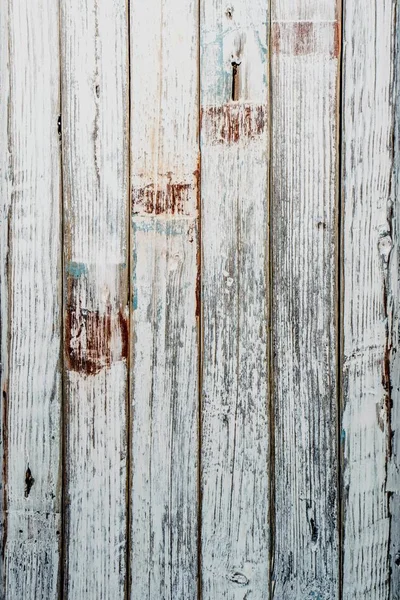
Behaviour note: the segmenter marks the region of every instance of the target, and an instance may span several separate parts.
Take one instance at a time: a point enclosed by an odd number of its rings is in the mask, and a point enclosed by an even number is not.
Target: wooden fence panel
[[[337,195],[338,177],[338,93],[340,30],[336,2],[289,0],[274,0],[272,28],[272,270],[273,274],[272,317],[275,466],[275,523],[273,597],[279,599],[317,598],[327,600],[338,598],[339,582],[337,411],[337,275],[338,207]]]
[[[385,599],[394,597],[390,592],[390,573],[389,568],[391,525],[389,499],[389,491],[399,491],[398,482],[392,489],[388,487],[387,472],[391,443],[391,419],[392,387],[390,367],[394,355],[391,347],[392,326],[390,294],[392,283],[389,278],[390,257],[393,245],[393,211],[391,203],[391,188],[393,157],[393,113],[392,102],[394,1],[371,0],[362,4],[354,0],[347,0],[344,17],[343,98],[343,284],[344,291],[343,407],[344,497],[343,599]]]
[[[61,530],[61,456],[60,429],[61,407],[61,240],[60,154],[57,122],[59,111],[59,60],[58,5],[50,0],[25,1],[11,0],[0,4],[0,79],[1,99],[0,174],[1,206],[0,224],[1,270],[1,331],[2,446],[5,452],[1,478],[3,503],[2,575],[0,583],[0,597],[10,599],[56,599],[58,594]]]
[[[126,505],[127,479],[128,303],[128,13],[125,0],[106,2],[74,0],[62,0],[61,24],[62,34],[62,121],[64,204],[64,294],[65,400],[65,482],[64,597],[78,600],[123,598],[127,576],[126,555],[127,509]]]
[[[132,430],[131,453],[131,600],[175,600],[179,598],[198,599],[198,427],[199,411],[198,372],[198,272],[199,244],[198,205],[199,153],[198,130],[198,0],[148,0],[131,3],[131,199],[132,220],[131,241],[131,285],[132,358],[131,381]]]
[[[269,18],[267,2],[259,0],[246,0],[231,6],[216,0],[201,0],[201,163],[203,350],[201,483],[202,487],[201,579],[203,600],[222,598],[239,600],[249,597],[259,600],[269,598],[269,518],[268,319],[268,149],[269,142],[268,65],[268,40]]]

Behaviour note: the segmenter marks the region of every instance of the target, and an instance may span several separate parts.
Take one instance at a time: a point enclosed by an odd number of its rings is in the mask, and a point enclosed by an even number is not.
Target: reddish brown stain
[[[105,314],[101,314],[97,311],[69,308],[66,315],[65,326],[66,333],[65,338],[65,345],[68,368],[86,375],[95,375],[104,368],[110,367],[112,363],[122,359],[126,359],[128,354],[128,323],[121,310],[117,315],[111,313],[111,307],[108,307]],[[121,338],[121,350],[116,357],[112,349],[112,336]]]
[[[158,188],[153,183],[146,186],[133,189],[132,203],[133,209],[133,214],[139,214],[143,212],[156,215],[164,214],[175,215],[183,215],[187,213],[187,208],[189,204],[193,188],[192,184],[186,183],[174,183],[168,182],[165,187],[161,186]]]
[[[9,445],[8,428],[8,396],[6,385],[2,392],[2,400],[3,404],[2,409],[2,415],[3,421],[2,425],[3,445],[3,463],[2,467],[3,483],[3,504],[2,508],[3,528],[3,536],[1,552],[2,558],[4,560],[8,533],[7,504],[7,495],[8,473],[8,459],[9,453],[8,449]]]
[[[331,58],[337,58],[340,50],[340,26],[338,22],[326,22],[316,23],[308,21],[294,23],[284,22],[275,22],[272,26],[272,49],[274,54],[286,54],[296,56],[324,53],[325,49],[329,49],[328,51]],[[322,46],[320,39],[325,40]],[[329,39],[333,42],[329,46]]]
[[[264,133],[267,123],[267,110],[266,105],[238,104],[229,103],[222,106],[213,106],[207,107],[201,110],[201,126],[206,138],[216,144],[233,144],[239,142],[239,140],[249,140],[257,138]]]

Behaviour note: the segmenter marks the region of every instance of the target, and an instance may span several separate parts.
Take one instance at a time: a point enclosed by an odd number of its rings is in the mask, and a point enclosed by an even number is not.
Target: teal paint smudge
[[[81,263],[72,261],[67,264],[66,268],[67,274],[75,278],[79,278],[83,275],[87,275],[88,271],[87,265],[83,263]]]
[[[137,257],[137,252],[135,248],[133,248],[132,257],[132,268],[133,266],[132,273],[133,271],[132,280],[132,305],[134,311],[138,308],[138,302],[137,281],[136,271]]]
[[[133,222],[133,226],[134,232],[152,232],[168,236],[172,236],[181,235],[185,233],[187,228],[187,221],[183,222],[171,220],[172,221],[146,220],[137,220]]]

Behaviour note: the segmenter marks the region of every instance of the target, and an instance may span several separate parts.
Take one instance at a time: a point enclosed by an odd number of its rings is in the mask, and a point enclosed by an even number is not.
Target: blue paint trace
[[[87,275],[88,271],[87,265],[83,263],[81,263],[72,261],[67,264],[66,268],[67,274],[75,278],[78,278],[84,275]]]

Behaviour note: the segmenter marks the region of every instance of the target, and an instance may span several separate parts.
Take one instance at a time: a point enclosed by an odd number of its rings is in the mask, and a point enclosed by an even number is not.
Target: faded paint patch
[[[272,25],[272,49],[274,54],[282,54],[294,56],[300,56],[316,54],[327,54],[332,58],[337,58],[340,50],[340,28],[338,22],[321,22],[304,21],[300,22],[274,22]]]
[[[87,264],[71,261],[66,265],[66,270],[67,274],[75,278],[78,278],[84,275],[87,275],[88,271]]]
[[[87,375],[93,375],[99,373],[102,369],[110,367],[114,363],[127,358],[128,350],[128,322],[121,309],[117,314],[111,312],[111,306],[108,306],[106,311],[103,315],[96,311],[79,308],[68,308],[65,323],[65,346],[68,369]]]
[[[235,103],[231,102],[220,106],[210,106],[201,109],[201,131],[202,141],[206,140],[207,143],[218,144],[235,144],[242,140],[246,141],[258,138],[266,131],[267,123],[267,106],[263,104],[261,105]]]
[[[153,183],[132,190],[132,199],[133,215],[138,215],[143,213],[157,215],[184,215],[188,214],[191,201],[194,193],[193,184],[184,182],[176,183],[168,182],[165,186],[161,185],[158,187]]]

